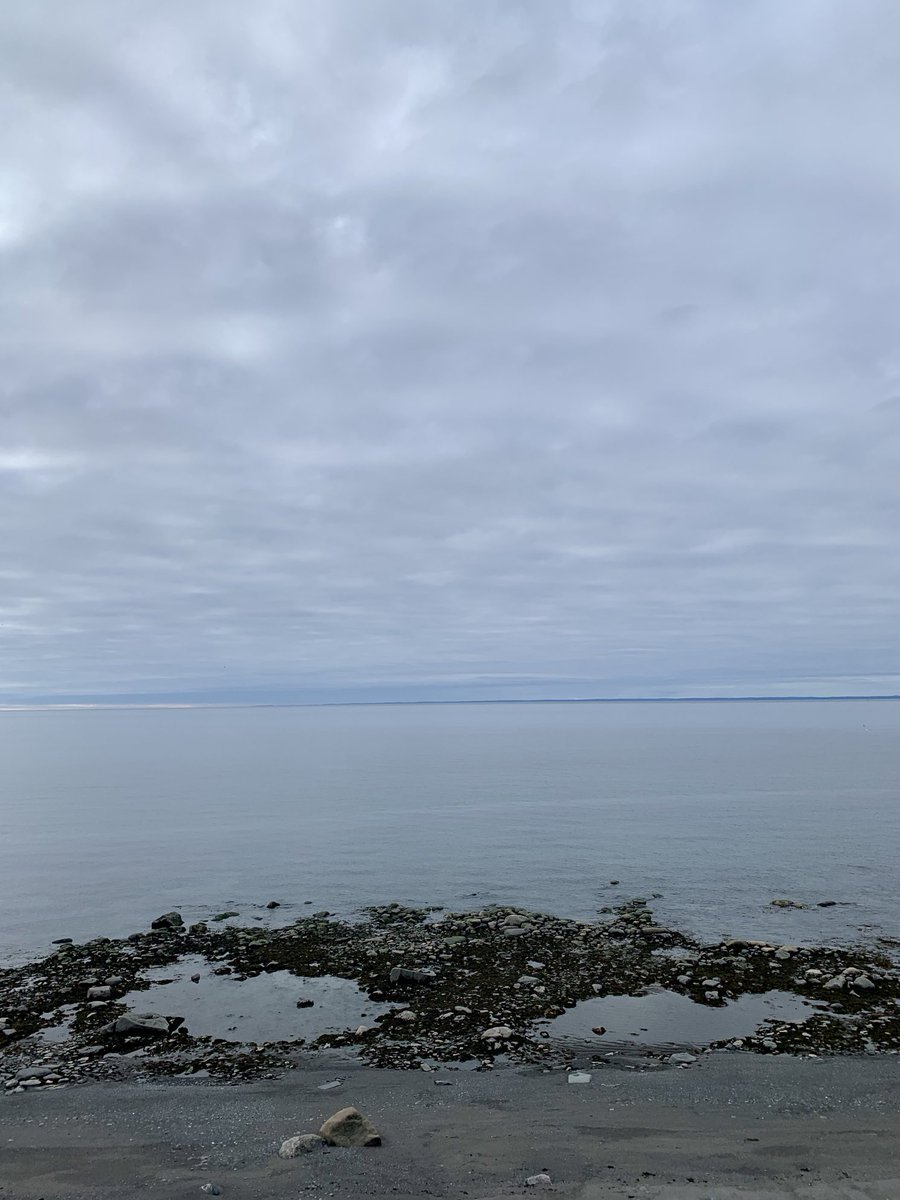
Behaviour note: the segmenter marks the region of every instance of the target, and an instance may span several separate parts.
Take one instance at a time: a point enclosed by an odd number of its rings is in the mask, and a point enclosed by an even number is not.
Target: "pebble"
[[[568,1073],[568,1084],[587,1084],[591,1082],[592,1076],[589,1072],[576,1071]]]

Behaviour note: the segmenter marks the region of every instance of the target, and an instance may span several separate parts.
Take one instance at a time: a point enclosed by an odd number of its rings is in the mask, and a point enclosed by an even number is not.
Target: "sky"
[[[0,703],[114,700],[263,701],[900,693],[900,72],[900,7],[895,0],[313,0],[32,0],[0,8]]]

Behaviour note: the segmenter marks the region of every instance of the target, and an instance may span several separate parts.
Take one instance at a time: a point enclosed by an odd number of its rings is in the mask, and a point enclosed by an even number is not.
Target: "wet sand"
[[[565,1072],[531,1068],[442,1074],[452,1085],[436,1087],[432,1073],[343,1067],[341,1087],[322,1093],[318,1085],[335,1077],[334,1067],[293,1071],[278,1078],[233,1085],[192,1081],[91,1084],[10,1097],[0,1107],[0,1198],[6,1200],[130,1200],[140,1197],[196,1198],[207,1181],[218,1185],[225,1200],[310,1197],[503,1197],[535,1192],[523,1182],[537,1172],[548,1171],[556,1193],[585,1200],[603,1197],[672,1200],[896,1200],[900,1193],[900,1062],[896,1056],[807,1059],[712,1053],[688,1068],[641,1072],[599,1068],[587,1085],[571,1085]],[[315,1131],[327,1115],[353,1103],[375,1121],[385,1142],[379,1149],[325,1150],[287,1162],[276,1157],[281,1140],[299,1132]]]

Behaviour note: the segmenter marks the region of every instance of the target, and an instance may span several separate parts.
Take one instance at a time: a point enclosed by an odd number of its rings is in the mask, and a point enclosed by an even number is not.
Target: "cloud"
[[[52,4],[39,0],[0,11],[0,142],[0,637],[7,697],[576,695],[736,691],[895,691],[899,579],[900,366],[894,328],[900,301],[900,171],[889,115],[900,107],[896,54],[900,12],[890,0],[746,3],[429,3],[286,0]]]

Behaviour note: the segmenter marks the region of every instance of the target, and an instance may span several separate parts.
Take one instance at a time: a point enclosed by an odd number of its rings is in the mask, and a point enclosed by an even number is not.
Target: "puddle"
[[[70,1035],[72,1021],[78,1010],[79,1006],[74,1003],[63,1007],[60,1011],[63,1017],[62,1022],[39,1030],[36,1035],[42,1042],[50,1044],[57,1044],[65,1042]]]
[[[375,1017],[391,1008],[390,1004],[376,1003],[353,981],[334,976],[304,977],[285,971],[266,973],[240,981],[229,975],[212,975],[212,966],[199,956],[189,956],[175,964],[146,971],[142,977],[154,984],[150,989],[131,992],[121,1000],[131,1008],[185,1017],[185,1026],[193,1036],[210,1036],[237,1042],[267,1042],[301,1038],[311,1040],[323,1034],[372,1023]],[[296,1008],[300,997],[314,1001],[311,1007]],[[192,983],[189,977],[199,972],[200,983]]]
[[[583,1001],[543,1026],[552,1038],[590,1042],[600,1051],[621,1046],[664,1046],[707,1045],[714,1041],[751,1035],[767,1020],[801,1023],[823,1008],[788,992],[772,991],[757,995],[745,995],[723,1007],[707,1007],[675,992],[660,990],[644,996],[606,996]],[[598,1036],[592,1032],[593,1027],[605,1027],[606,1033]]]

